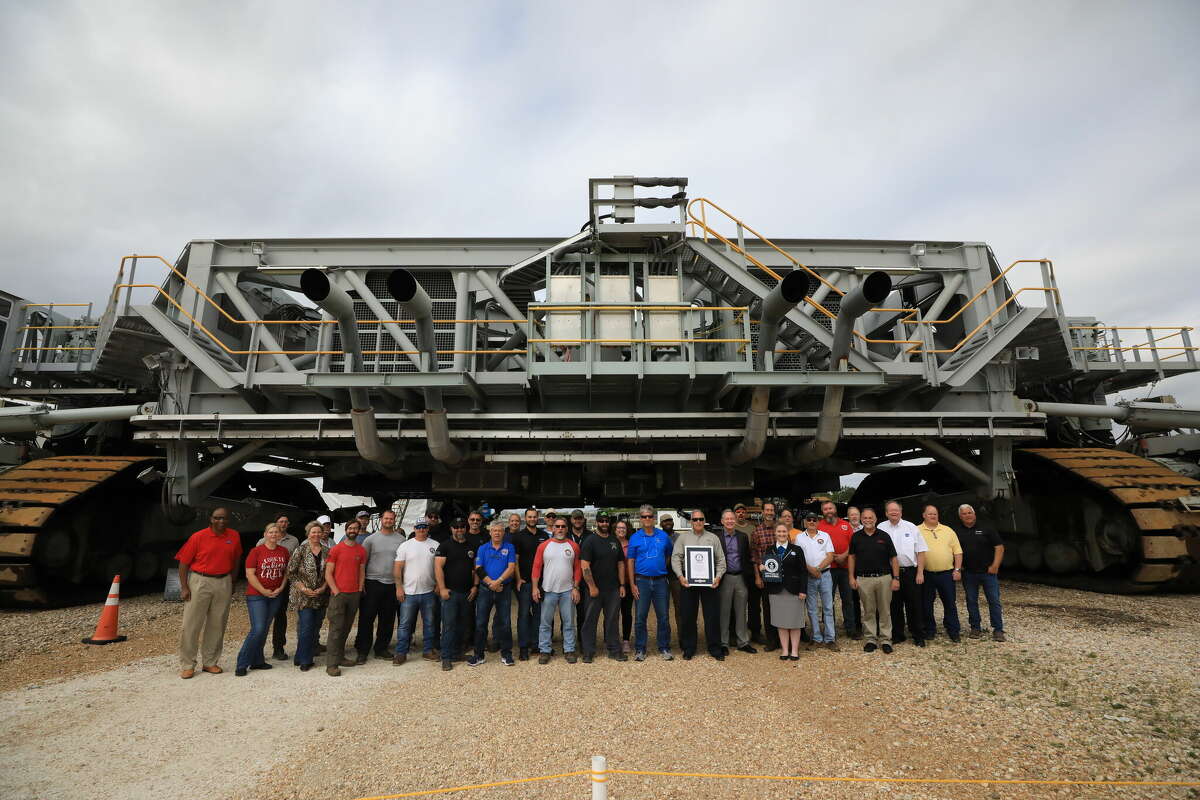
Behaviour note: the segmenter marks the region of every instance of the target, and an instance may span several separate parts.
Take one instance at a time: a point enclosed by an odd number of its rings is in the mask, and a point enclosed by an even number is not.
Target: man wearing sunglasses
[[[648,635],[647,622],[651,603],[655,610],[658,649],[664,661],[673,659],[670,647],[669,595],[667,582],[668,564],[672,551],[672,543],[669,535],[655,524],[655,508],[649,505],[642,505],[639,511],[639,518],[642,528],[631,536],[626,553],[628,576],[637,606],[635,621],[635,661],[645,661]]]
[[[696,616],[698,608],[702,610],[707,648],[710,655],[721,662],[725,657],[721,644],[719,587],[727,565],[725,554],[718,537],[704,528],[705,517],[702,511],[692,511],[689,518],[691,530],[680,533],[676,538],[671,557],[673,571],[678,576],[681,586],[679,609],[681,618],[679,634],[680,646],[684,660],[690,660],[694,657],[697,646]],[[701,587],[688,585],[685,570],[686,547],[709,547],[713,550],[715,563],[713,585]]]
[[[579,599],[579,586],[581,575],[580,548],[568,535],[568,524],[565,517],[559,517],[552,523],[552,538],[542,543],[538,548],[532,568],[532,595],[534,603],[542,603],[539,633],[539,664],[548,664],[551,658],[554,614],[558,611],[563,634],[563,648],[566,661],[573,664],[577,662],[576,649],[575,609]]]

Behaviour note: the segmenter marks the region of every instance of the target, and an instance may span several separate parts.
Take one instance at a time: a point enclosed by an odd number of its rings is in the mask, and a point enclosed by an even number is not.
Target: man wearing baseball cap
[[[332,521],[330,516],[326,515],[319,515],[316,521],[322,525],[323,530],[322,539],[322,543],[330,547],[334,544],[331,539],[332,535]]]

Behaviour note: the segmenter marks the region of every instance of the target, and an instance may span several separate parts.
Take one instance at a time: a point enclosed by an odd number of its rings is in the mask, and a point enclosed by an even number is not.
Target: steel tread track
[[[161,461],[159,457],[115,456],[55,456],[40,459],[0,472],[0,606],[46,604],[50,600],[37,580],[37,572],[32,560],[37,534],[63,505],[71,503],[127,470]]]
[[[1200,495],[1200,482],[1177,473],[1154,461],[1127,452],[1102,448],[1022,448],[1021,452],[1043,459],[1077,476],[1108,495],[1127,510],[1141,532],[1142,560],[1122,590],[1134,592],[1149,592],[1180,580],[1195,581],[1200,559],[1200,512],[1186,510],[1177,500],[1180,496]]]

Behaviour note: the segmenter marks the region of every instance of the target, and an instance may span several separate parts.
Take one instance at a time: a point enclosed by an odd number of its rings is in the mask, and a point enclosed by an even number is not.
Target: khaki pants
[[[862,621],[866,643],[883,644],[891,644],[892,631],[891,616],[891,575],[856,578],[859,585],[858,593],[862,604]]]
[[[202,666],[216,666],[221,655],[232,596],[232,579],[230,575],[220,578],[212,578],[189,571],[187,583],[192,597],[184,604],[183,627],[179,647],[180,669],[195,669],[197,664],[197,651],[199,645]]]
[[[338,666],[345,658],[345,642],[358,610],[360,599],[360,592],[342,592],[330,598],[327,612],[329,623],[329,629],[326,654],[328,667]]]
[[[722,578],[718,588],[720,607],[720,633],[722,646],[736,648],[749,645],[749,634],[747,617],[748,593],[742,574],[726,574]],[[730,640],[731,614],[733,618],[734,638]]]

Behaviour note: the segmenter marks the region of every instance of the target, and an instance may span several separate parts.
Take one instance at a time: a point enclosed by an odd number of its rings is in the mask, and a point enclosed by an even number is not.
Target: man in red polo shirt
[[[367,555],[364,547],[357,542],[358,528],[354,525],[347,525],[345,538],[331,549],[326,561],[325,574],[331,595],[328,606],[329,630],[327,644],[327,674],[331,676],[341,676],[340,667],[354,666],[355,662],[345,658],[344,652],[347,635],[358,610],[361,592],[364,585]]]
[[[218,665],[229,613],[235,574],[241,563],[242,547],[239,533],[227,527],[229,512],[224,508],[217,508],[210,514],[210,526],[191,535],[175,557],[179,564],[181,597],[184,602],[183,627],[179,646],[180,676],[185,679],[192,678],[195,672],[197,653],[199,648],[203,672],[219,674],[223,671]]]
[[[862,638],[857,592],[851,588],[847,566],[850,542],[854,531],[852,526],[845,520],[837,517],[837,508],[834,502],[827,500],[821,503],[822,518],[818,524],[818,529],[829,535],[834,551],[834,557],[830,571],[834,592],[840,596],[844,630],[847,637],[858,640]]]

